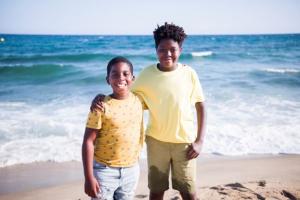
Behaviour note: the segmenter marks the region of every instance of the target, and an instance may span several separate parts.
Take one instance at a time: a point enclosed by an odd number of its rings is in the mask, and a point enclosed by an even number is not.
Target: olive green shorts
[[[171,169],[172,188],[184,193],[195,193],[196,185],[196,159],[188,160],[186,156],[187,154],[187,149],[190,144],[186,143],[172,143],[162,142],[155,139],[151,137],[147,136],[146,138],[147,148],[148,172],[148,186],[151,192],[156,193],[165,191],[169,189],[169,175]]]

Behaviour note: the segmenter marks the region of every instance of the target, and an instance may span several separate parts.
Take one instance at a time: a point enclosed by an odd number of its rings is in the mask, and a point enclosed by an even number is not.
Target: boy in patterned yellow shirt
[[[128,200],[133,198],[135,188],[137,184],[139,173],[138,159],[142,146],[144,138],[143,129],[143,105],[141,100],[134,94],[130,92],[129,88],[134,79],[133,72],[133,67],[130,61],[123,57],[115,57],[108,63],[107,70],[107,81],[112,87],[113,93],[105,97],[104,102],[105,107],[104,112],[98,111],[89,112],[82,148],[82,156],[85,179],[85,192],[93,199],[124,199]]]

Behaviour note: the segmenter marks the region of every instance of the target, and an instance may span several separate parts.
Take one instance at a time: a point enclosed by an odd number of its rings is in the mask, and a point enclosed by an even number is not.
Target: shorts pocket
[[[108,166],[104,164],[100,163],[96,161],[93,161],[93,168],[96,169],[104,169],[108,168]]]

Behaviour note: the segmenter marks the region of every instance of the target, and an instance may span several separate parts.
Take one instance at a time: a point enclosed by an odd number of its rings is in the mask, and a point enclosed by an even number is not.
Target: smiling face
[[[160,63],[159,68],[162,71],[171,71],[175,69],[180,55],[181,53],[181,48],[178,43],[172,39],[162,39],[156,49],[158,59]]]
[[[108,76],[106,79],[107,79],[108,84],[110,84],[112,88],[113,92],[112,97],[118,99],[123,99],[128,97],[129,92],[129,88],[132,83],[134,79],[134,77],[132,73],[128,64],[124,62],[119,62],[112,65],[112,66]]]

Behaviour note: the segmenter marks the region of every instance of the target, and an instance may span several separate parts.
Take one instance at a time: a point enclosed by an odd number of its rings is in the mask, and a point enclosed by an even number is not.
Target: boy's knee
[[[159,170],[156,166],[152,166],[149,168],[148,181],[148,186],[151,192],[152,191],[154,193],[160,193],[165,191],[169,189],[169,180],[168,182],[169,177],[169,173],[167,172],[163,172]]]
[[[149,199],[152,200],[163,200],[164,192],[165,191],[159,192],[154,192],[150,190],[150,195]]]
[[[186,193],[180,192],[181,196],[183,200],[198,200],[197,195],[196,197],[196,193]]]
[[[189,181],[184,180],[172,179],[172,184],[173,188],[179,191],[180,193],[191,194],[195,193],[196,189],[196,187],[195,182],[191,180]]]

